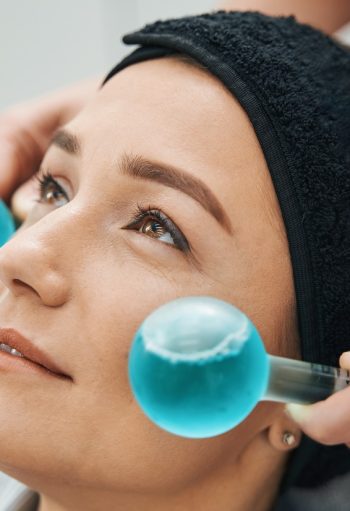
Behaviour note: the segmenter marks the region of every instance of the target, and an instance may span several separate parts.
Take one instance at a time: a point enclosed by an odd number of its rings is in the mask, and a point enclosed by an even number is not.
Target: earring
[[[286,445],[291,446],[296,443],[296,438],[294,434],[288,431],[285,431],[282,435],[282,442]]]

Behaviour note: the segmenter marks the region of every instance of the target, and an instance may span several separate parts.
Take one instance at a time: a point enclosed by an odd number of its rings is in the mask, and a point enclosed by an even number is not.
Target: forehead
[[[130,66],[116,75],[103,86],[85,111],[86,132],[91,133],[105,127],[102,138],[108,139],[117,136],[119,141],[130,145],[135,140],[142,145],[142,151],[157,150],[159,158],[176,158],[179,164],[183,154],[187,164],[188,156],[200,163],[217,164],[217,157],[219,153],[223,165],[226,157],[233,157],[238,167],[244,158],[241,152],[242,144],[250,145],[250,152],[257,143],[253,129],[244,111],[219,80],[212,75],[174,58],[166,58],[143,62]]]
[[[232,179],[239,169],[256,159],[261,153],[254,131],[247,116],[236,100],[214,76],[190,65],[173,58],[165,58],[143,62],[130,66],[118,73],[102,87],[88,106],[72,123],[72,131],[77,130],[86,141],[86,146],[103,145],[104,154],[113,155],[117,149],[123,145],[125,149],[135,150],[136,143],[138,151],[148,156],[155,156],[166,161],[175,159],[178,165],[186,166],[192,161],[191,171],[203,174],[207,168],[215,168],[217,173],[229,172]]]

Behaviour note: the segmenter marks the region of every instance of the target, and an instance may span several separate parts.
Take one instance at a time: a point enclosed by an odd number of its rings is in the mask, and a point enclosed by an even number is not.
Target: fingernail
[[[285,411],[295,422],[299,423],[303,423],[309,417],[311,412],[310,410],[310,406],[308,405],[297,404],[293,403],[290,403],[285,406]]]

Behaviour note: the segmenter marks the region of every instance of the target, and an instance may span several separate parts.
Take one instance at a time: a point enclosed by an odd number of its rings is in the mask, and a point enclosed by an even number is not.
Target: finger
[[[290,404],[286,406],[286,411],[308,436],[321,443],[327,445],[332,445],[342,443],[350,443],[350,388],[347,388],[334,394],[325,400],[311,405],[306,405]]]
[[[36,171],[56,129],[66,123],[80,111],[99,88],[102,78],[100,76],[84,80],[72,85],[47,94],[37,99],[27,101],[10,108],[0,116],[0,195],[8,204],[11,195],[17,186],[24,182]]]
[[[18,176],[16,176],[16,170],[17,166],[16,159],[12,146],[3,140],[0,133],[0,199],[3,199],[8,205],[8,202],[11,192],[15,187]]]
[[[15,188],[34,173],[37,169],[43,154],[42,150],[32,135],[22,126],[16,125],[14,120],[12,121],[1,119],[0,124],[0,197],[4,199],[7,203]]]
[[[11,199],[11,210],[14,215],[20,222],[24,222],[33,206],[35,205],[38,194],[38,183],[36,179],[32,177],[24,183],[16,190]]]
[[[343,352],[339,359],[339,366],[345,369],[350,369],[350,352]]]

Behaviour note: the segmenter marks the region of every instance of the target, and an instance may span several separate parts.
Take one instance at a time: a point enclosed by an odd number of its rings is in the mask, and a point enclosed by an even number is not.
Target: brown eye
[[[185,237],[180,230],[172,220],[160,210],[151,208],[145,209],[138,205],[134,218],[129,224],[122,228],[136,230],[150,238],[153,238],[169,245],[184,252],[190,252],[190,247]]]
[[[64,204],[66,200],[65,198],[65,194],[58,190],[51,184],[50,184],[42,195],[42,200],[46,202],[47,203],[59,206]]]
[[[39,196],[37,200],[38,203],[53,205],[59,207],[69,202],[68,196],[63,189],[52,176],[50,173],[46,173],[41,177],[36,176],[39,182]]]
[[[149,234],[151,237],[158,238],[166,233],[166,231],[162,225],[157,221],[152,219],[145,222],[140,229],[140,232],[142,232],[146,234]]]
[[[153,238],[159,239],[164,242],[174,245],[174,241],[171,234],[159,221],[155,219],[150,218],[145,220],[139,229],[139,231]]]

